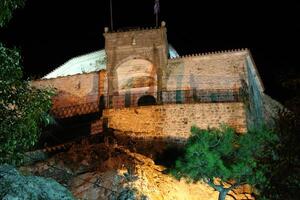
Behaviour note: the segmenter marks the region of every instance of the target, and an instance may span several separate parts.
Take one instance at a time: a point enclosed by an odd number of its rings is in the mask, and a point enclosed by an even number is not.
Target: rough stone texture
[[[110,128],[116,129],[129,134],[134,137],[168,137],[171,139],[187,139],[190,135],[190,130],[191,126],[195,125],[201,128],[218,127],[223,123],[225,123],[235,128],[239,132],[246,132],[246,117],[243,105],[243,103],[203,103],[201,104],[175,104],[127,108],[117,109],[106,109],[103,116],[108,118],[108,124]]]
[[[74,200],[73,195],[64,187],[52,179],[48,178],[44,178],[35,176],[24,176],[19,173],[16,169],[11,166],[7,165],[2,165],[0,168],[0,199],[7,200],[39,200],[43,199],[52,200]]]
[[[53,108],[64,107],[84,103],[97,101],[99,96],[98,91],[99,79],[99,75],[96,71],[95,73],[80,74],[71,76],[64,77],[60,77],[52,79],[39,80],[32,82],[33,86],[40,87],[50,87],[56,89],[57,95],[53,99]]]
[[[61,77],[50,79],[45,79],[33,81],[31,84],[35,87],[40,88],[52,88],[56,90],[56,94],[53,98],[52,112],[56,117],[61,118],[70,117],[78,115],[89,114],[89,113],[98,112],[99,98],[103,94],[104,90],[105,71],[101,70],[103,71],[90,73],[74,75],[73,76]]]
[[[80,199],[107,199],[109,200],[120,195],[126,188],[136,192],[136,196],[143,196],[150,200],[196,200],[200,199],[211,200],[216,200],[218,197],[218,192],[203,182],[189,183],[185,179],[177,180],[168,174],[164,173],[165,167],[157,165],[150,159],[137,153],[133,153],[125,149],[117,147],[115,150],[119,151],[120,153],[114,157],[109,159],[102,164],[106,169],[106,171],[97,171],[83,174],[72,180],[71,185],[71,190],[76,197]],[[254,199],[250,194],[252,190],[241,188],[229,193],[234,196],[236,200],[249,199]],[[227,196],[225,200],[233,200],[232,196]],[[97,187],[92,183],[98,183],[101,187]],[[117,191],[112,193],[110,190]],[[109,190],[103,188],[103,187],[111,189]],[[141,198],[133,198],[137,200]]]
[[[241,79],[245,79],[245,65],[244,67],[245,56],[247,55],[247,51],[240,51],[238,52],[231,52],[219,54],[204,55],[198,56],[194,56],[169,60],[167,68],[164,74],[163,81],[164,81],[166,90],[190,90],[194,89],[201,90],[228,89],[239,89],[241,86]]]
[[[103,123],[102,119],[98,119],[91,122],[91,126],[90,130],[91,128],[90,134],[93,134],[91,135],[101,133],[103,130]]]
[[[128,90],[132,88],[152,87],[156,85],[156,83],[157,75],[152,63],[146,60],[142,59],[132,59],[134,60],[129,60],[121,64],[116,71],[116,77],[113,78],[117,79],[112,81],[117,81],[117,85],[118,85],[117,91]]]
[[[248,95],[249,95],[246,103],[247,107],[247,112],[248,126],[249,128],[258,127],[264,123],[264,114],[263,101],[264,89],[259,77],[259,75],[253,62],[250,56],[247,56],[246,60],[245,61],[247,73],[247,77],[245,80],[247,83],[247,91]]]
[[[151,75],[152,79],[157,81],[157,90],[160,91],[162,87],[162,71],[166,68],[168,56],[168,45],[166,31],[165,26],[160,28],[153,29],[147,30],[135,30],[123,32],[111,33],[104,33],[105,41],[105,48],[107,55],[107,67],[108,83],[107,87],[108,95],[112,95],[116,92],[119,87],[118,81],[116,81],[118,75],[117,71],[119,67],[122,67],[122,63],[126,63],[128,61],[136,59],[141,59],[149,62],[153,64]]]
[[[198,199],[215,200],[218,198],[218,192],[203,182],[192,183],[188,183],[183,179],[179,181],[165,172],[165,167],[155,164],[153,160],[140,154],[129,151],[128,149],[117,144],[104,143],[100,144],[81,143],[73,146],[69,151],[57,154],[50,158],[45,162],[40,162],[33,165],[21,168],[24,172],[36,174],[47,177],[53,177],[62,183],[67,185],[77,199],[85,200],[90,199],[111,200],[123,193],[127,190],[134,191],[136,197],[141,196],[146,196],[150,200],[194,200]],[[249,199],[253,199],[249,193],[253,193],[249,187],[243,187],[231,193],[236,200]],[[56,168],[50,171],[49,163]],[[232,197],[227,196],[226,200],[232,200]],[[60,178],[70,174],[69,178]],[[65,171],[66,175],[61,175],[62,171]]]
[[[106,78],[106,70],[100,70],[102,71],[98,72],[99,76],[98,87],[98,94],[99,96],[104,95],[106,95],[105,90],[105,81],[107,81]]]
[[[265,94],[263,94],[262,98],[263,96],[264,120],[265,122],[268,127],[273,127],[275,126],[276,118],[278,117],[278,113],[280,110],[284,110],[286,109],[282,104],[277,101],[273,99],[269,96]]]
[[[155,165],[152,160],[137,154],[129,154],[132,159],[134,159],[133,162],[137,162],[134,167],[134,172],[131,179],[126,166],[122,167],[118,167],[112,164],[109,164],[111,169],[104,172],[96,172],[86,173],[73,180],[71,184],[71,189],[76,197],[80,199],[113,199],[122,193],[126,187],[136,191],[137,196],[144,196],[151,200],[170,200],[168,199],[177,200],[195,200],[199,199],[214,200],[218,199],[218,193],[204,183],[188,183],[183,180],[179,181],[172,177],[163,173],[164,167]],[[95,187],[92,183],[97,182],[102,186],[109,188],[117,193],[113,193],[100,187]],[[120,155],[115,159],[121,161],[126,157]],[[227,200],[232,199],[228,196]],[[116,162],[111,160],[111,163]],[[84,181],[89,179],[89,182]],[[138,197],[133,199],[139,199]]]

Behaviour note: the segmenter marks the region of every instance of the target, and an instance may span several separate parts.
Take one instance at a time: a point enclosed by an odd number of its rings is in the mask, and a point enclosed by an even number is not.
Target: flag
[[[159,0],[155,0],[154,9],[154,14],[158,14],[160,9],[159,2]]]

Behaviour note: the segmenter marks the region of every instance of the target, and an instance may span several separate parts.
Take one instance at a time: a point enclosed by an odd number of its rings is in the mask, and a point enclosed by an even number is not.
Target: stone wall
[[[265,121],[264,116],[264,107],[263,102],[264,88],[259,76],[258,72],[251,57],[252,56],[247,56],[245,63],[247,71],[247,78],[245,79],[247,82],[248,96],[249,94],[248,99],[246,103],[247,107],[248,128],[252,128],[261,126]]]
[[[97,72],[81,74],[63,77],[59,77],[51,79],[44,79],[33,81],[31,84],[36,87],[40,88],[44,88],[48,87],[56,89],[56,95],[52,99],[53,104],[51,111],[54,116],[58,118],[65,118],[82,115],[99,112],[99,104],[100,96],[104,94],[104,83],[106,74],[105,70],[100,70],[102,71]]]
[[[106,92],[105,88],[105,81],[107,81],[106,76],[107,76],[106,71],[107,70],[101,70],[101,71],[97,73],[99,73],[98,92],[99,96],[104,95],[106,95],[107,90]]]
[[[163,80],[164,90],[190,90],[195,89],[199,90],[230,89],[237,89],[241,87],[241,79],[245,79],[246,74],[245,67],[245,58],[248,53],[247,51],[241,51],[237,52],[231,52],[216,54],[185,57],[183,58],[172,59],[168,61],[168,66],[164,74]]]
[[[232,103],[212,103],[190,104],[175,104],[151,106],[136,107],[117,109],[108,109],[104,110],[104,117],[108,118],[108,125],[109,127],[126,133],[133,137],[144,138],[146,139],[155,137],[160,138],[168,138],[171,140],[184,140],[190,136],[190,129],[193,124],[201,128],[218,127],[223,123],[225,123],[235,128],[239,132],[246,132],[246,117],[243,104],[234,102]]]
[[[107,56],[107,63],[106,67],[108,79],[107,90],[109,96],[113,95],[118,94],[119,84],[118,68],[125,66],[121,64],[129,65],[130,67],[130,62],[135,62],[134,59],[138,59],[151,62],[151,68],[151,72],[145,77],[139,77],[139,79],[136,79],[132,82],[137,82],[130,88],[136,88],[134,85],[140,85],[141,82],[149,88],[144,91],[152,90],[156,90],[160,91],[162,86],[161,80],[162,76],[162,70],[166,67],[168,58],[168,47],[166,31],[166,27],[162,27],[158,28],[143,30],[131,30],[123,32],[108,32],[104,33],[105,41],[105,49]],[[133,71],[128,75],[132,75],[137,71]],[[110,98],[107,102],[113,102]],[[145,67],[143,64],[141,67]],[[160,99],[158,96],[158,102]],[[119,69],[121,71],[123,70]]]
[[[103,87],[98,87],[104,84],[103,83],[104,79],[102,78],[102,83],[99,83],[99,77],[103,77],[103,76],[98,75],[106,72],[102,71],[100,72],[88,73],[56,78],[50,79],[44,79],[33,81],[32,85],[39,88],[43,88],[48,87],[56,89],[56,94],[53,100],[53,109],[57,109],[57,108],[73,106],[81,104],[96,102],[99,100],[99,92],[102,91],[103,93]]]
[[[133,40],[133,36],[135,38],[134,42],[135,44],[133,45],[136,45],[140,47],[148,46],[152,46],[154,41],[155,42],[160,44],[161,40],[158,36],[161,34],[161,28],[143,29],[138,28],[136,29],[132,28],[134,29],[123,30],[125,31],[120,30],[116,32],[110,32],[104,33],[104,37],[108,39],[105,44],[105,48],[109,48],[117,46],[121,46],[132,45]]]

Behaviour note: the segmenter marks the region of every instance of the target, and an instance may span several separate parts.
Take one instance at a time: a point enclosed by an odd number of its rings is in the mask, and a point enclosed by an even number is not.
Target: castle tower
[[[162,22],[161,27],[150,29],[130,29],[126,31],[110,32],[105,28],[104,38],[105,36],[105,48],[107,59],[107,64],[106,68],[107,72],[107,105],[110,107],[116,107],[124,102],[126,107],[126,100],[128,105],[136,105],[138,100],[143,96],[147,95],[155,98],[157,103],[161,103],[162,79],[162,73],[164,68],[166,68],[168,60],[168,44],[165,23]]]

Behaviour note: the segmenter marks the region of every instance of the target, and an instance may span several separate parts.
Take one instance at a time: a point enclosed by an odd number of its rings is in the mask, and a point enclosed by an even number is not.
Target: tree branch
[[[227,195],[231,197],[235,200],[237,200],[237,199],[234,195],[227,193]],[[248,198],[247,197],[247,199],[248,199]]]
[[[225,189],[227,188],[225,188],[221,185],[215,185],[211,180],[207,178],[208,179],[204,179],[204,180],[209,186],[213,187],[216,191],[220,192],[224,190]]]
[[[216,144],[213,145],[208,148],[213,148],[217,146],[220,142],[221,140],[221,136],[216,143]]]
[[[241,185],[239,184],[233,184],[228,188],[225,189],[231,190]]]

